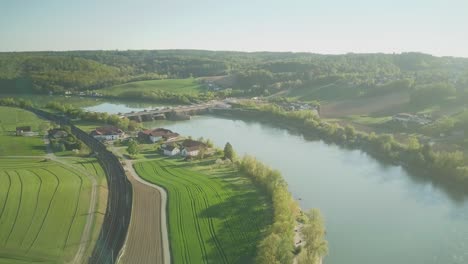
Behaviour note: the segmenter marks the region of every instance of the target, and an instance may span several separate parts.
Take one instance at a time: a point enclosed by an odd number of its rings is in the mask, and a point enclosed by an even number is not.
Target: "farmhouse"
[[[179,154],[180,153],[180,149],[175,145],[166,145],[161,149],[163,150],[163,154],[167,156],[174,156]]]
[[[40,134],[37,132],[32,131],[31,126],[23,126],[21,127],[16,127],[16,136],[36,136]]]
[[[68,134],[65,130],[59,128],[55,128],[48,131],[48,133],[49,137],[52,138],[56,139],[65,138],[69,135]]]
[[[23,134],[23,133],[27,132],[31,132],[32,130],[31,131],[31,126],[23,126],[19,127],[16,127],[16,135],[18,136],[22,136]]]
[[[165,140],[169,142],[176,140],[180,135],[177,133],[170,133],[163,136],[164,141]]]
[[[182,143],[183,148],[180,155],[188,157],[187,156],[191,157],[196,156],[199,154],[200,150],[204,149],[208,146],[202,142],[201,142],[188,139]]]
[[[170,130],[162,128],[156,128],[158,129],[149,130],[145,130],[138,133],[138,136],[141,140],[150,141],[154,143],[163,139],[169,141],[176,139],[179,135],[180,134],[175,133]]]
[[[114,126],[108,126],[104,127],[99,127],[94,130],[90,133],[90,135],[99,140],[114,140],[122,138],[124,136],[124,132],[120,129]]]

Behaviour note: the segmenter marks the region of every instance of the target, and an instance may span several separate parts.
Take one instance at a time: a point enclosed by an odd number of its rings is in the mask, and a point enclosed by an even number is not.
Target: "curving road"
[[[154,263],[171,264],[166,215],[167,196],[165,190],[158,186],[147,182],[140,178],[134,169],[132,161],[126,159],[123,164],[126,171],[127,176],[133,187],[133,198],[132,215],[129,229],[125,243],[119,258],[119,263],[138,264]]]

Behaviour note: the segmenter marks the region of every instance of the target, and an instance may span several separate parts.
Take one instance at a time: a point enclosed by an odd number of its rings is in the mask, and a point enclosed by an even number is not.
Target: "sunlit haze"
[[[107,0],[96,1],[92,0],[71,1],[53,0],[36,1],[18,0],[1,0],[0,32],[1,36],[0,51],[72,50],[153,49],[192,49],[258,51],[300,51],[331,54],[353,52],[359,53],[382,52],[386,53],[416,51],[442,56],[459,56],[468,57],[468,36],[467,32],[468,18],[468,0],[400,0],[386,1],[364,0],[351,1],[343,0],[292,0],[288,1],[250,0],[227,1],[211,0],[192,1],[184,0],[141,0],[129,1]]]

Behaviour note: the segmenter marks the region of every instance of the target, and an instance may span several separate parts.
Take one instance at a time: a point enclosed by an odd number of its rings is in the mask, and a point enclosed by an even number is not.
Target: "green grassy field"
[[[76,253],[86,220],[90,200],[91,184],[87,177],[58,163],[41,159],[22,159],[0,158],[0,263],[63,263],[72,259]],[[94,161],[75,161],[79,165],[88,168],[91,173],[102,175],[102,169],[95,169],[93,173],[90,166],[101,168],[96,164],[88,164]]]
[[[197,166],[197,164],[159,157],[151,161],[135,163],[135,167],[139,175],[149,181],[164,187],[168,193],[168,211],[169,233],[172,254],[174,263],[252,263],[256,252],[256,247],[261,238],[267,225],[271,223],[272,214],[268,199],[254,187],[250,180],[240,176],[231,168],[217,168],[205,166]]]
[[[38,132],[42,129],[47,127],[48,121],[41,119],[34,114],[28,111],[19,108],[3,107],[0,106],[0,156],[12,155],[16,156],[21,155],[41,155],[45,154],[45,149],[42,136],[24,137],[15,135],[17,125],[18,126],[31,126],[32,130]]]
[[[99,90],[102,94],[114,96],[118,96],[125,92],[131,91],[148,92],[159,90],[175,93],[190,94],[197,95],[202,88],[196,81],[193,77],[189,79],[178,79],[156,80],[144,81],[132,82],[103,89]]]

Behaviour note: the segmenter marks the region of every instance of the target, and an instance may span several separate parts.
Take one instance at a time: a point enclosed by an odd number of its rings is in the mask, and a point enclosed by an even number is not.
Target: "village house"
[[[205,143],[188,139],[182,143],[182,145],[183,147],[180,153],[181,153],[182,156],[188,157],[192,157],[197,156],[200,152],[200,150],[208,148],[207,147]]]
[[[178,133],[175,133],[170,130],[162,128],[156,128],[158,129],[149,130],[145,130],[138,133],[138,138],[145,141],[149,141],[153,143],[154,143],[163,139],[167,141],[172,141],[176,139],[179,135]]]
[[[27,132],[31,132],[31,126],[23,126],[19,127],[16,127],[16,135],[18,136],[22,136],[23,134],[23,133]]]
[[[54,128],[48,131],[48,133],[49,137],[52,138],[56,139],[65,138],[68,136],[68,133],[64,130],[60,128]]]
[[[20,127],[16,127],[16,136],[36,136],[40,134],[37,132],[32,131],[31,126],[22,126]]]
[[[92,131],[90,134],[92,136],[96,139],[101,140],[107,140],[105,141],[112,140],[116,140],[121,138],[124,136],[124,132],[120,129],[114,126],[108,126],[104,127],[99,127]]]
[[[180,153],[180,149],[175,145],[171,144],[172,145],[165,145],[162,147],[163,153],[164,155],[169,156],[174,156],[179,154]]]

